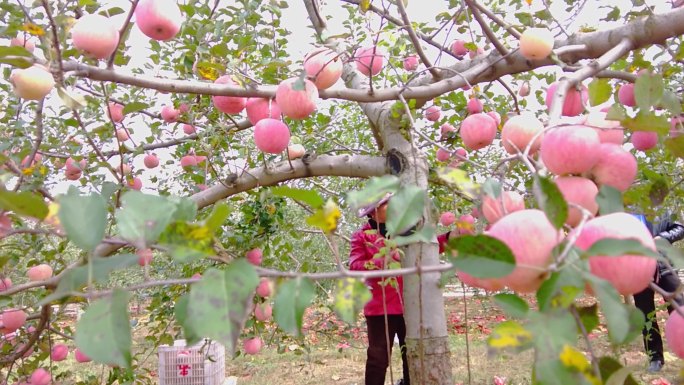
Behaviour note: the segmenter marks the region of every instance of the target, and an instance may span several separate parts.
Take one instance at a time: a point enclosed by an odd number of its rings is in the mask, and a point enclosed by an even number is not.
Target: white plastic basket
[[[225,378],[225,347],[217,342],[206,339],[196,345],[186,346],[185,340],[178,340],[174,342],[174,346],[162,345],[158,347],[159,367],[158,373],[160,385],[223,385]]]

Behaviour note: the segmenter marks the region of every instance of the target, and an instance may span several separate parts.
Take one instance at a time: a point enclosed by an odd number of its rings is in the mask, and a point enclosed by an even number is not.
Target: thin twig
[[[412,26],[404,5],[402,0],[398,0],[396,4],[398,8],[404,24],[404,26],[415,49],[417,54],[425,66],[429,70],[433,77],[437,80],[441,79],[441,75],[437,69],[433,67],[429,59],[423,50],[418,37],[415,31]]]
[[[499,40],[493,32],[489,27],[483,18],[478,8],[474,6],[472,0],[465,0],[471,10],[474,17],[480,26],[483,32],[501,55],[507,58],[507,62],[511,62],[512,60],[508,55],[508,51]]]
[[[122,42],[127,29],[133,16],[139,0],[133,0],[132,4],[126,19],[122,27],[119,31],[119,39],[117,44],[117,48],[112,54],[108,60],[107,64],[107,68],[112,69],[113,65],[119,46]]]

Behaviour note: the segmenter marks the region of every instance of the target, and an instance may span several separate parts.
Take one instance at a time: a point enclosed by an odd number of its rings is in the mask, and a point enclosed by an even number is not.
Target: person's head
[[[386,217],[387,207],[389,200],[393,194],[391,193],[386,193],[383,197],[368,205],[359,209],[358,213],[358,217],[362,217],[367,216],[372,219],[379,223],[383,223],[386,221]]]
[[[386,216],[388,203],[386,202],[385,202],[374,209],[369,215],[370,219],[371,218],[378,223],[385,223],[386,221]]]

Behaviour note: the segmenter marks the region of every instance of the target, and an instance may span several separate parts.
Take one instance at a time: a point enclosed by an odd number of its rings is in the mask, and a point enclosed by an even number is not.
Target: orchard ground
[[[270,335],[262,335],[266,345],[258,355],[244,355],[240,351],[233,357],[226,357],[226,376],[237,376],[237,384],[248,385],[363,384],[366,348],[363,316],[354,327],[345,324],[325,307],[312,306],[304,317],[304,339],[280,338],[280,346],[269,343]],[[533,351],[529,350],[521,354],[506,356],[488,355],[486,341],[495,325],[507,319],[503,312],[482,293],[464,299],[460,294],[445,298],[454,378],[457,384],[468,384],[467,356],[470,355],[470,370],[472,384],[497,384],[495,377],[505,380],[504,384],[531,384],[531,368],[534,360]],[[678,372],[684,368],[673,355],[666,353],[666,364],[660,373],[652,374],[645,372],[647,361],[640,337],[630,344],[614,350],[609,344],[606,326],[602,323],[590,336],[594,351],[599,355],[617,354],[624,366],[632,367],[635,379],[641,384],[663,385],[676,383]],[[148,350],[150,354],[144,364],[137,372],[149,370],[151,383],[156,383],[157,356],[150,341],[145,339],[148,333],[146,308],[131,312],[131,318],[138,322],[134,330],[135,347]],[[69,359],[55,371],[72,370],[78,379],[103,375],[102,366],[93,363],[77,364],[71,354]],[[401,361],[395,344],[392,362],[395,383],[401,376]],[[662,328],[667,315],[661,298],[656,302],[659,307],[658,321]],[[578,305],[592,305],[596,299],[587,296],[578,300]],[[522,296],[533,308],[535,304],[534,296]],[[586,353],[586,346],[581,340],[579,346]]]

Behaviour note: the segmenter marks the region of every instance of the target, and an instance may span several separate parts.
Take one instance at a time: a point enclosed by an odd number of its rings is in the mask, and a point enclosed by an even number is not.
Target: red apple
[[[681,359],[684,359],[684,344],[681,343],[684,341],[684,317],[677,311],[673,311],[667,320],[665,326],[665,335],[668,346],[673,353]],[[679,306],[680,311],[684,312],[684,306]]]
[[[12,287],[12,282],[10,278],[8,277],[3,277],[5,278],[0,277],[0,293]]]
[[[577,125],[575,126],[562,126],[554,128],[546,132],[541,144],[541,158],[549,171],[557,175],[576,174],[580,174],[589,170],[598,162],[602,145],[599,140],[598,135],[592,127]]]
[[[541,60],[547,58],[552,51],[554,46],[554,35],[548,28],[527,28],[520,37],[519,42],[521,55],[529,60]]]
[[[439,221],[442,226],[446,226],[447,227],[451,225],[456,222],[456,217],[454,213],[450,212],[445,212],[440,215],[440,217]]]
[[[658,142],[658,136],[657,132],[647,131],[635,131],[631,137],[631,141],[635,149],[641,151],[646,151],[651,149],[657,146]]]
[[[531,143],[534,137],[534,142],[530,147],[529,154],[534,154],[540,148],[543,135],[544,125],[532,112],[524,112],[521,114],[509,118],[503,126],[501,136],[501,142],[505,150],[510,154],[514,154],[519,151],[524,152],[527,147]]]
[[[304,69],[308,79],[312,80],[319,90],[326,89],[334,85],[341,77],[343,66],[343,62],[339,55],[333,51],[327,48],[319,48],[306,55],[303,63]]]
[[[562,111],[562,116],[576,116],[581,114],[584,110],[584,104],[586,104],[588,100],[588,90],[586,86],[582,85],[581,88],[581,93],[575,88],[571,87],[566,96]],[[552,101],[554,97],[558,84],[554,83],[547,89],[546,100],[546,107],[550,110]]]
[[[147,154],[144,158],[144,166],[150,169],[156,168],[159,164],[159,160],[155,153],[149,153],[151,154]]]
[[[131,178],[126,178],[127,186],[130,188],[134,190],[140,191],[142,188],[142,182],[140,178],[138,177],[135,177]]]
[[[193,155],[186,155],[181,158],[180,163],[180,164],[182,168],[186,168],[193,167],[197,165],[197,160],[195,156]]]
[[[119,141],[124,142],[130,139],[130,136],[128,130],[124,128],[121,128],[116,130],[116,136]]]
[[[292,160],[295,159],[300,158],[304,155],[306,151],[303,145],[299,144],[292,144],[287,147],[287,149],[288,159]]]
[[[42,281],[50,278],[53,274],[53,270],[50,265],[44,264],[39,264],[28,269],[27,275],[30,281]]]
[[[528,96],[530,92],[530,86],[528,81],[526,81],[522,83],[523,84],[519,87],[518,94],[519,96],[524,97]]]
[[[82,363],[90,362],[91,360],[88,356],[81,352],[80,349],[77,348],[75,351],[75,358],[77,362]]]
[[[451,157],[451,153],[448,151],[442,148],[439,148],[436,153],[436,157],[438,161],[443,162],[444,162],[448,161]]]
[[[254,265],[257,266],[261,265],[262,261],[263,254],[261,249],[259,248],[255,248],[251,250],[250,250],[246,253],[246,257],[249,262]]]
[[[407,71],[414,71],[418,68],[419,62],[418,57],[415,55],[410,55],[405,58],[403,62],[403,68]]]
[[[183,19],[180,8],[175,0],[140,0],[135,10],[135,21],[139,29],[147,36],[155,40],[164,41],[169,40],[174,38],[180,30]]]
[[[246,104],[246,98],[242,97],[226,96],[218,96],[214,95],[216,96],[212,96],[212,101],[215,107],[220,111],[229,114],[238,114],[245,108]],[[231,77],[230,75],[223,75],[215,80],[213,84],[223,84],[232,86],[236,86],[237,84]]]
[[[244,349],[246,354],[250,355],[254,355],[259,353],[263,346],[262,340],[258,337],[253,337],[255,338],[248,339],[244,341]]]
[[[267,153],[276,154],[281,152],[287,148],[290,138],[290,131],[287,125],[283,122],[279,120],[268,118],[266,118],[259,121],[254,128],[254,140],[257,148],[261,151]]]
[[[466,148],[473,150],[478,150],[491,144],[495,138],[497,130],[496,123],[488,114],[479,113],[467,116],[461,123],[460,134]]]
[[[122,122],[124,117],[123,111],[124,107],[123,105],[113,102],[109,102],[108,105],[108,112],[109,116],[113,122],[118,123]]]
[[[425,119],[429,121],[434,121],[432,122],[439,120],[441,116],[441,109],[437,106],[433,105],[426,109],[424,115]]]
[[[33,52],[35,48],[35,44],[34,39],[33,39],[25,33],[19,33],[18,35],[10,40],[10,46],[19,46],[23,47],[30,52]]]
[[[276,101],[282,112],[285,116],[294,119],[304,119],[311,115],[316,109],[316,103],[319,97],[318,90],[314,83],[307,79],[301,79],[297,77],[293,77],[282,81],[277,88],[276,93]]]
[[[256,125],[261,119],[270,118],[280,120],[281,118],[281,111],[276,101],[272,99],[260,98],[249,98],[246,103],[246,111],[248,119],[252,125]]]
[[[483,102],[476,98],[470,98],[467,103],[467,110],[469,114],[473,114],[480,113],[483,111]]]
[[[10,308],[3,311],[0,315],[0,322],[2,325],[3,333],[7,334],[15,331],[20,328],[24,325],[26,321],[28,316],[26,312],[22,310],[18,309],[14,309]]]
[[[261,278],[256,290],[256,294],[261,297],[266,298],[270,297],[273,293],[273,283],[270,279],[266,278]]]
[[[463,40],[458,39],[454,41],[451,45],[450,49],[453,54],[458,57],[462,57],[466,55],[468,52],[468,50],[465,45],[467,43]]]
[[[40,153],[36,153],[33,160],[29,166],[29,159],[30,155],[25,156],[22,160],[21,165],[22,168],[34,167],[37,164],[42,162],[42,156]]]
[[[484,195],[482,203],[482,213],[487,221],[492,224],[498,221],[499,219],[508,214],[525,209],[525,204],[524,199],[518,192],[512,191],[502,191],[499,197],[495,198],[488,195]]]
[[[440,126],[440,132],[442,137],[448,136],[447,135],[451,132],[455,132],[456,130],[456,128],[452,125],[448,123],[445,123]]]
[[[618,101],[625,106],[632,107],[636,106],[635,94],[634,89],[634,83],[627,83],[621,85],[618,91]]]
[[[560,232],[550,223],[543,211],[535,209],[528,209],[514,212],[505,216],[492,225],[488,235],[500,240],[510,248],[516,260],[516,266],[512,273],[500,279],[501,282],[516,292],[529,293],[537,290],[546,277],[546,268],[552,260],[551,252],[561,240]]]
[[[30,379],[30,385],[49,385],[52,380],[50,372],[43,368],[38,368],[31,374]]]
[[[254,311],[255,315],[255,318],[260,321],[265,322],[271,319],[272,313],[272,308],[269,304],[265,303],[266,304],[257,304]]]
[[[600,152],[598,160],[587,174],[600,186],[605,185],[611,186],[623,192],[629,188],[636,178],[638,170],[637,167],[637,161],[633,154],[622,148],[622,146],[610,143],[605,143],[600,145]]]
[[[97,14],[86,14],[78,19],[71,30],[71,36],[73,41],[74,47],[81,51],[87,56],[97,59],[104,59],[109,57],[115,52],[119,42],[119,31],[117,27],[110,18]]]
[[[589,256],[589,263],[591,273],[610,282],[621,295],[629,295],[637,293],[648,287],[654,276],[656,267],[656,259],[650,257],[628,254],[617,256]],[[655,243],[649,230],[642,222],[630,214],[619,212],[601,216],[588,221],[582,229],[576,241],[575,246],[584,251],[588,250],[594,243],[605,238],[622,239],[632,238],[637,240],[644,246],[652,250],[656,250]]]
[[[52,361],[59,362],[64,360],[68,357],[69,351],[67,345],[63,344],[55,344],[52,348],[51,350],[50,357]]]
[[[379,48],[374,46],[372,47],[367,47],[358,49],[354,57],[358,71],[367,76],[377,76],[384,67],[384,52]]]
[[[162,107],[161,112],[161,116],[164,121],[168,123],[172,123],[177,122],[180,116],[180,111],[176,109],[175,109],[173,105],[166,105]]]
[[[138,264],[141,266],[150,265],[153,259],[153,253],[152,249],[146,248],[148,249],[139,249],[135,252],[138,257]]]
[[[189,124],[183,124],[183,132],[187,135],[191,135],[197,132],[194,126]]]
[[[9,80],[13,87],[14,92],[18,97],[29,100],[40,100],[49,94],[54,87],[55,83],[53,76],[46,68],[40,65],[34,65],[25,69],[16,69],[12,70]]]
[[[586,178],[575,176],[563,176],[555,178],[555,182],[561,193],[568,204],[572,203],[580,206],[586,209],[593,215],[597,213],[599,208],[596,199],[598,192],[597,186],[590,180]],[[568,216],[565,223],[572,227],[576,226],[580,223],[582,216],[582,212],[577,208],[569,206]]]

